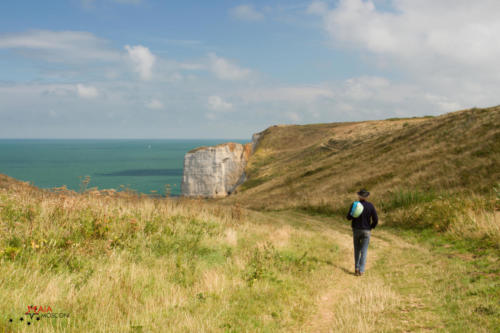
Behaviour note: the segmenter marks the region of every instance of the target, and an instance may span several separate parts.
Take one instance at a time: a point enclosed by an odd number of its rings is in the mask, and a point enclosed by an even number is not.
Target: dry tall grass
[[[238,207],[227,207],[200,200],[168,199],[141,197],[130,193],[107,195],[91,191],[80,194],[63,190],[58,193],[43,191],[3,176],[0,180],[0,304],[0,331],[25,330],[28,320],[38,332],[117,332],[134,331],[155,332],[254,331],[287,330],[297,326],[315,310],[312,300],[317,292],[314,281],[327,272],[336,255],[333,242],[320,235],[304,232],[299,228],[272,223],[268,218]],[[23,315],[29,305],[50,306],[54,313],[70,313],[69,318],[35,320]],[[21,315],[26,321],[19,322]]]

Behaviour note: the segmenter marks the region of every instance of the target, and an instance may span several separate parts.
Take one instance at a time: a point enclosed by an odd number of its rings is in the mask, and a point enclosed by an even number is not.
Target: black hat
[[[365,190],[366,189],[362,189],[358,192],[357,193],[358,195],[362,197],[366,197],[365,198],[369,196],[370,194],[371,193]]]

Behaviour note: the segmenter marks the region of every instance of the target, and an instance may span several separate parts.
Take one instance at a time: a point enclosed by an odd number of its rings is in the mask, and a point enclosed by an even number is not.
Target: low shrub
[[[454,194],[444,195],[428,194],[417,192],[407,192],[394,197],[383,206],[384,215],[383,219],[386,226],[408,229],[415,229],[420,230],[430,228],[440,232],[446,233],[458,239],[483,239],[494,246],[498,247],[500,243],[500,224],[499,213],[496,208],[496,199],[477,195]]]

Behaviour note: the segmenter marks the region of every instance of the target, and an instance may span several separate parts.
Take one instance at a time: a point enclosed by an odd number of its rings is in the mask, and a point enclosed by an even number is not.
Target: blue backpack
[[[357,218],[361,215],[364,209],[364,207],[361,203],[360,201],[354,201],[351,208],[350,214],[352,217]]]

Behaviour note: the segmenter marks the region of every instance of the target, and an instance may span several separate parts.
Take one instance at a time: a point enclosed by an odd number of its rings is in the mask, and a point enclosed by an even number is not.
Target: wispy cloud
[[[179,39],[161,39],[159,40],[163,41],[168,44],[176,45],[191,46],[195,46],[203,44],[203,42],[199,40],[195,40]]]
[[[232,109],[232,104],[226,101],[221,97],[216,95],[213,95],[208,97],[208,106],[211,110],[216,111],[227,111]]]
[[[115,61],[120,58],[120,54],[108,46],[107,41],[97,37],[88,32],[72,31],[32,30],[28,32],[0,35],[0,48],[15,50],[28,57],[39,58],[52,62],[78,63],[90,61]],[[26,52],[26,51],[36,50],[38,52]]]
[[[240,67],[239,66],[224,58],[217,56],[214,52],[209,54],[210,67],[211,71],[220,79],[225,80],[239,80],[247,78],[252,72],[248,69]]]
[[[325,2],[319,1],[313,1],[307,8],[307,13],[311,14],[324,15],[328,13],[328,6]]]
[[[146,80],[150,80],[152,77],[152,70],[156,60],[156,57],[152,54],[148,48],[141,45],[133,46],[126,45],[125,48],[127,50],[129,57],[132,62],[134,66],[135,71],[139,73],[141,79]]]
[[[234,18],[239,20],[250,21],[258,21],[263,19],[264,15],[260,12],[255,9],[252,5],[240,5],[230,9],[229,12],[230,16]]]
[[[78,96],[85,99],[93,99],[97,97],[98,97],[99,93],[97,88],[93,86],[88,86],[81,84],[77,84],[76,88]]]
[[[328,87],[324,86],[285,86],[283,87],[264,87],[249,89],[240,94],[241,99],[248,103],[277,102],[290,102],[309,103],[322,98],[332,98],[334,95],[333,91]]]
[[[180,69],[192,71],[196,70],[200,70],[205,69],[205,66],[203,64],[197,63],[180,63],[179,65]]]

